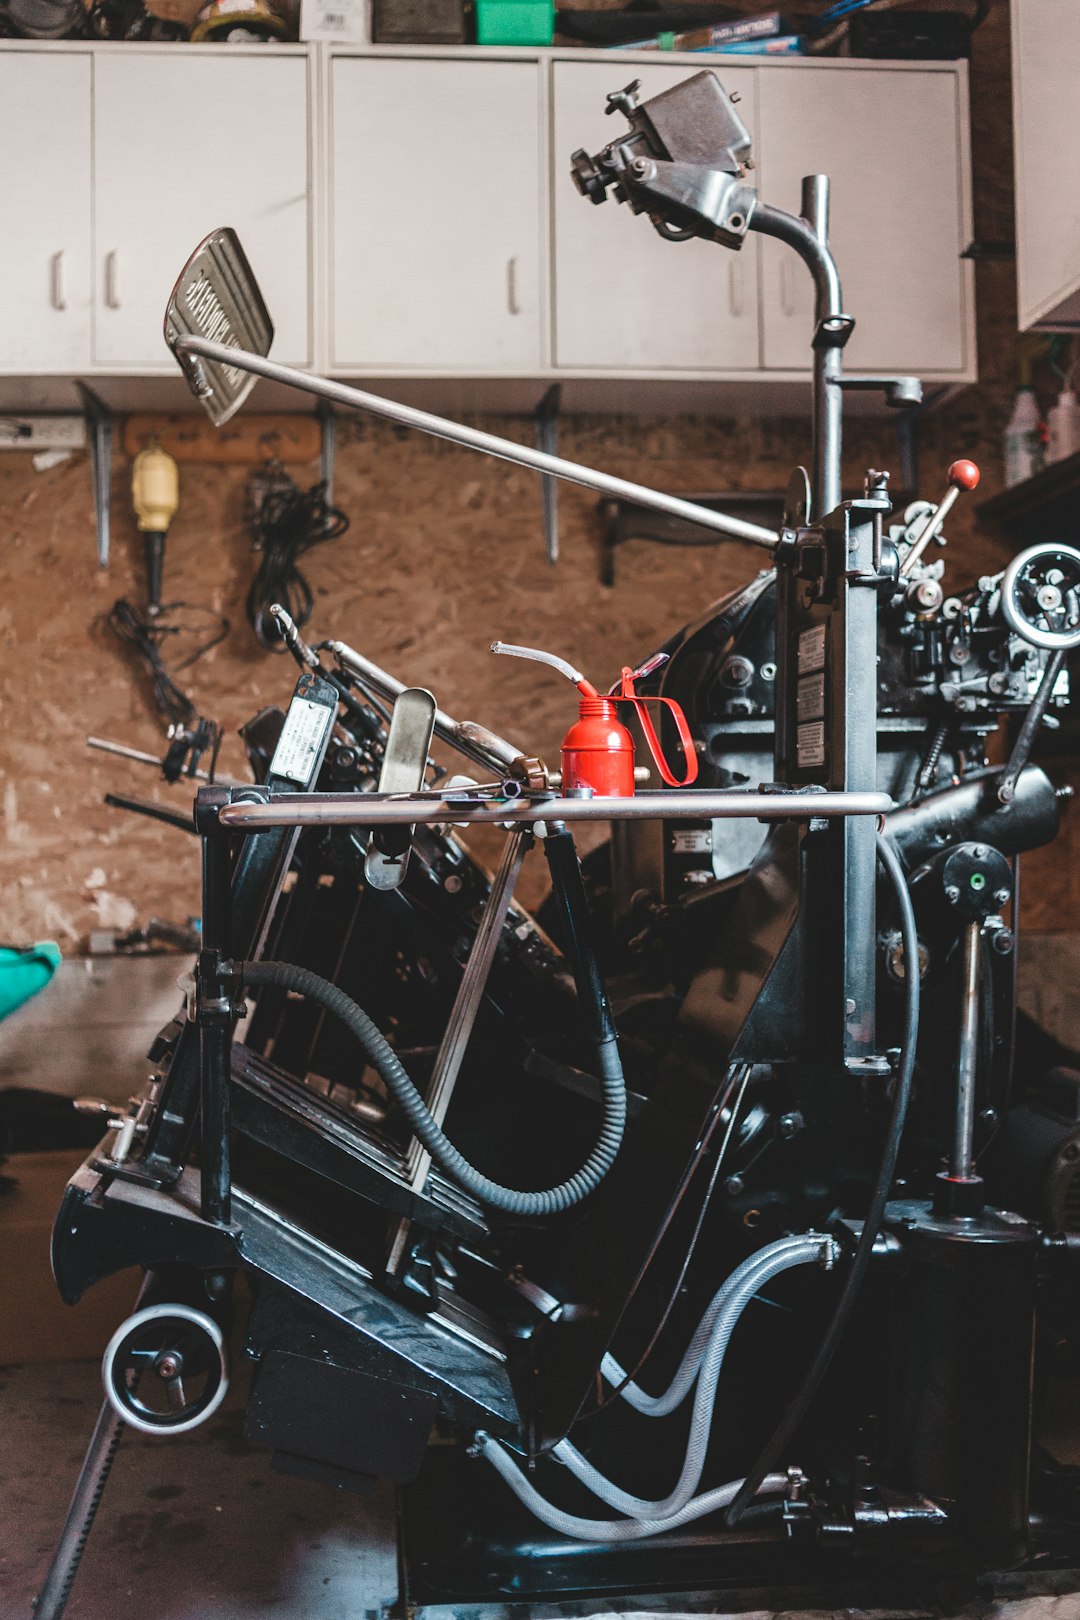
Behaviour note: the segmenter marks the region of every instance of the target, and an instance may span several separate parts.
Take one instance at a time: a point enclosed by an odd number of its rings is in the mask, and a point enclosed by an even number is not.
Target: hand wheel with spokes
[[[1013,558],[1004,573],[1001,583],[1001,610],[1011,629],[1030,644],[1052,651],[1080,646],[1080,551],[1065,544],[1045,543],[1030,547]]]
[[[110,1340],[103,1357],[102,1374],[106,1398],[120,1417],[134,1428],[153,1435],[177,1434],[190,1430],[206,1420],[217,1410],[226,1395],[229,1379],[224,1337],[220,1326],[208,1315],[184,1304],[164,1303],[142,1308],[122,1323]]]

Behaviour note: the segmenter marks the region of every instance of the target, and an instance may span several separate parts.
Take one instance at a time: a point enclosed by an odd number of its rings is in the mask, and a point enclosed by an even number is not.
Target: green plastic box
[[[554,32],[555,9],[553,0],[475,0],[477,40],[480,45],[503,45],[546,46],[551,44]]]

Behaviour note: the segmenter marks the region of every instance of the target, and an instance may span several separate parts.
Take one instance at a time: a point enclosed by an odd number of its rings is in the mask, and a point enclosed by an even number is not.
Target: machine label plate
[[[800,724],[797,730],[797,764],[799,768],[811,768],[825,765],[825,727],[823,721],[815,721],[810,723]]]
[[[316,766],[327,727],[336,712],[327,705],[299,698],[293,698],[271,764],[270,773],[296,783],[306,788]]]
[[[820,624],[800,632],[798,640],[798,674],[802,675],[825,669],[826,625]]]
[[[690,854],[709,853],[712,849],[712,831],[710,827],[688,828],[675,830],[672,834],[672,851],[677,854]]]
[[[823,672],[806,676],[799,679],[797,689],[797,718],[799,723],[824,718],[825,708],[825,678]]]

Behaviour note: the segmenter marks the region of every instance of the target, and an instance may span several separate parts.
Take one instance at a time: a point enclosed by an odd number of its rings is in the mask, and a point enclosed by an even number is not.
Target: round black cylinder
[[[921,1209],[894,1225],[906,1257],[894,1318],[894,1399],[890,1404],[891,1456],[897,1480],[947,1508],[953,1528],[973,1553],[999,1568],[1024,1556],[1027,1541],[1036,1273],[1040,1231],[1020,1216],[990,1208],[977,1218],[941,1218]]]

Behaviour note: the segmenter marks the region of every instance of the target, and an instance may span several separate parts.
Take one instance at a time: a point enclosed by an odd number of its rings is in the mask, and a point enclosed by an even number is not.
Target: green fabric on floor
[[[46,986],[61,962],[61,953],[57,943],[50,941],[43,941],[26,948],[0,947],[0,1019],[4,1018]]]

